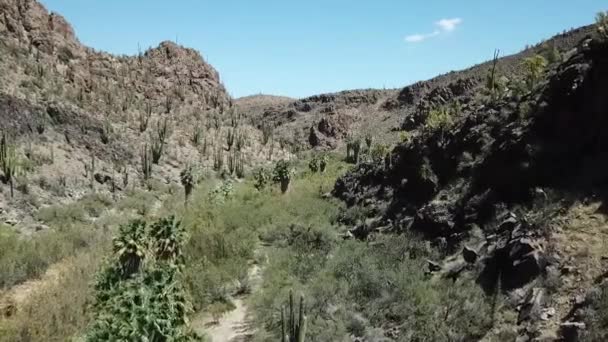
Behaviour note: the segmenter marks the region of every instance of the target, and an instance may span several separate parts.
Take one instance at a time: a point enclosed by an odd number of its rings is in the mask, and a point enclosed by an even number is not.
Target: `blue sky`
[[[608,9],[608,3],[602,0],[460,0],[429,0],[423,1],[389,0],[360,1],[348,0],[173,0],[41,0],[50,10],[58,12],[71,21],[81,42],[98,49],[123,54],[136,54],[139,43],[144,49],[165,40],[177,40],[180,44],[197,49],[220,73],[222,79],[231,94],[236,97],[260,93],[301,97],[327,92],[360,88],[396,88],[443,73],[464,68],[491,58],[495,47],[508,54],[518,52],[527,44],[532,44],[566,29],[592,23],[596,12]]]

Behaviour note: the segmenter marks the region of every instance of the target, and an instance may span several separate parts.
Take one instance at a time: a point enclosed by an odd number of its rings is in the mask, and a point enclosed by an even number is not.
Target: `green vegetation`
[[[282,329],[281,332],[282,342],[304,342],[306,334],[306,317],[304,313],[304,297],[300,296],[300,302],[298,312],[296,315],[296,306],[295,306],[292,292],[290,292],[289,301],[289,309],[286,314],[284,307],[281,311],[281,325]]]
[[[150,135],[151,144],[151,148],[152,164],[158,164],[163,153],[165,147],[166,141],[169,136],[168,119],[166,116],[165,119],[157,122],[155,133]]]
[[[358,137],[353,137],[351,136],[347,138],[347,158],[346,156],[347,161],[352,162],[350,163],[358,164],[360,160],[361,150],[361,139]]]
[[[149,227],[142,221],[134,221],[121,227],[118,237],[114,239],[113,246],[114,253],[107,266],[101,271],[95,285],[94,320],[86,336],[87,341],[107,341],[130,340],[134,338],[150,341],[194,341],[202,339],[189,330],[187,316],[190,311],[190,305],[184,288],[179,280],[184,263],[181,250],[186,236],[180,223],[171,217],[157,221]]]
[[[442,107],[435,109],[431,110],[428,115],[426,120],[425,127],[426,128],[432,131],[439,130],[444,131],[448,130],[453,123],[453,114],[451,110],[447,107]]]
[[[524,59],[523,64],[526,71],[525,81],[527,86],[529,90],[533,89],[541,78],[548,64],[547,60],[543,56],[539,55],[535,55]]]
[[[196,177],[192,165],[188,165],[181,171],[180,176],[180,180],[182,185],[183,185],[185,193],[185,203],[187,204],[189,198],[196,182]]]
[[[282,193],[286,193],[289,189],[289,187],[294,171],[291,166],[289,162],[285,160],[279,160],[275,165],[273,172],[273,182],[280,184],[280,188]]]
[[[10,185],[10,189],[11,197],[15,196],[14,195],[14,179],[18,169],[19,160],[16,154],[16,149],[14,145],[10,143],[5,132],[0,139],[0,166],[2,170],[3,174],[3,182]]]

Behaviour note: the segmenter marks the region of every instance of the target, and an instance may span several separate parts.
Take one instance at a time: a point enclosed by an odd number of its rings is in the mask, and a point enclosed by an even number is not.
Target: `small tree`
[[[547,60],[543,56],[539,55],[535,55],[524,59],[523,63],[526,71],[526,84],[529,90],[533,89],[543,74],[548,64]]]
[[[279,160],[275,165],[273,173],[273,181],[280,184],[281,192],[285,194],[288,190],[293,172],[288,161],[284,160]]]
[[[253,175],[254,179],[254,187],[259,191],[260,191],[264,190],[272,178],[272,175],[270,171],[262,167],[256,170]]]
[[[187,205],[190,196],[196,182],[194,171],[192,165],[188,165],[181,171],[180,176],[181,183],[184,187],[185,193],[185,205]]]

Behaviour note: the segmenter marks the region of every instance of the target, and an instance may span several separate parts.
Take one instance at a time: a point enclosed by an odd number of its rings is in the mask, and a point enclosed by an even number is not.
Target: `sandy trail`
[[[206,335],[210,337],[212,342],[243,342],[251,340],[255,331],[248,316],[248,310],[246,302],[249,295],[243,295],[232,300],[236,308],[222,316],[218,323],[214,323],[212,318],[208,315],[203,313],[198,317],[194,319],[192,326],[198,333]],[[253,293],[259,285],[260,281],[260,270],[259,266],[255,265],[249,269],[249,277]]]

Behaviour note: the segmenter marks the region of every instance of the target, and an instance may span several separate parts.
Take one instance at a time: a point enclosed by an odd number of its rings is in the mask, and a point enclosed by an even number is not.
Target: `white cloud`
[[[462,19],[460,18],[452,18],[448,19],[442,19],[436,22],[435,24],[441,28],[441,30],[445,31],[446,32],[450,32],[454,30],[458,25],[462,23]]]
[[[440,30],[439,32],[438,30],[431,33],[423,34],[416,34],[410,35],[405,37],[405,41],[411,43],[416,43],[424,41],[428,39],[436,36],[440,34]]]
[[[418,43],[440,35],[440,34],[454,31],[458,25],[459,25],[464,21],[460,18],[444,18],[434,23],[440,28],[430,33],[419,34],[415,34],[411,35],[405,37],[405,41],[409,43]]]

